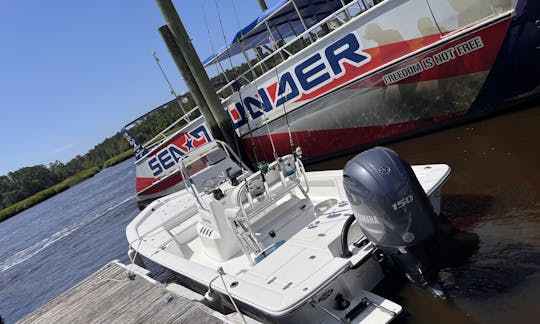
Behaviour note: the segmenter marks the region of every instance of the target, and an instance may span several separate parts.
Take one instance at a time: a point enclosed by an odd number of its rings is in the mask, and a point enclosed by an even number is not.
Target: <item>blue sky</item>
[[[78,154],[82,155],[95,145],[119,131],[124,124],[173,98],[152,57],[152,50],[156,50],[165,71],[178,93],[187,90],[156,29],[165,23],[154,0],[75,1],[71,0],[28,1],[6,0],[0,3],[0,137],[2,141],[0,175],[28,166],[58,161],[67,162]],[[216,9],[216,0],[176,0],[174,3],[202,59],[212,52],[202,8],[204,6],[210,27],[210,32],[214,47],[218,48],[224,43]],[[240,22],[241,27],[254,19],[261,11],[256,0],[217,0],[227,37],[232,37]],[[270,7],[276,0],[266,1]]]

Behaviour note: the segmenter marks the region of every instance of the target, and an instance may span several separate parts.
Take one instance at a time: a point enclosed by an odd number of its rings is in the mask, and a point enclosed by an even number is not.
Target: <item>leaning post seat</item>
[[[226,199],[217,200],[208,194],[204,194],[201,198],[204,204],[209,207],[208,210],[199,209],[200,220],[197,224],[197,233],[203,245],[205,253],[211,258],[217,261],[222,262],[230,259],[240,251],[240,246],[235,234],[229,225],[225,212],[227,208],[228,203]]]
[[[244,252],[253,264],[253,257],[260,253],[265,248],[254,234],[258,231],[257,224],[269,224],[273,219],[284,215],[277,211],[284,208],[277,208],[292,200],[299,201],[298,194],[304,196],[302,200],[307,201],[307,204],[312,205],[307,194],[307,186],[305,189],[302,183],[307,183],[303,167],[292,155],[287,155],[269,165],[265,171],[259,171],[248,177],[235,188],[230,195],[231,204],[235,207],[225,212],[233,231],[237,236]]]

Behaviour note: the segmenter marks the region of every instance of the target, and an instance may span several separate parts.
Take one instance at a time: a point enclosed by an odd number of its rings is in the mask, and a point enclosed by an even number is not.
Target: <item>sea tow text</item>
[[[155,178],[161,176],[166,171],[177,166],[178,161],[191,150],[202,145],[212,141],[212,138],[209,131],[204,124],[203,124],[189,132],[181,134],[180,138],[171,143],[159,151],[151,158],[147,161],[147,165]]]

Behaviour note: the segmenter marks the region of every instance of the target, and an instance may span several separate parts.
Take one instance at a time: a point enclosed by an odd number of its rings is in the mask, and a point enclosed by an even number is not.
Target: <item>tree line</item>
[[[0,210],[6,208],[31,196],[43,190],[51,187],[84,170],[95,167],[103,168],[106,161],[131,149],[129,144],[119,132],[95,146],[84,155],[78,155],[66,163],[56,161],[45,165],[41,164],[22,168],[0,176]],[[129,131],[140,141],[144,142],[150,139],[181,116],[182,112],[177,102],[174,100],[164,105],[160,109],[148,115]],[[193,102],[189,100],[185,108],[193,106]]]
[[[97,145],[84,155],[78,155],[65,164],[59,161],[52,162],[47,166],[42,164],[21,168],[6,175],[0,176],[0,209],[4,209],[41,191],[57,184],[69,177],[86,169],[96,166],[101,166],[106,160],[123,152],[129,149],[129,145],[125,142],[120,134],[116,134]]]

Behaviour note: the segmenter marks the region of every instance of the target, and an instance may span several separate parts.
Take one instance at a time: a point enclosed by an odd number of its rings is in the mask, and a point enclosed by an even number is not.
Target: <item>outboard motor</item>
[[[356,156],[347,163],[344,169],[344,187],[356,219],[366,237],[389,257],[398,268],[403,271],[409,280],[422,287],[431,288],[432,292],[439,296],[440,291],[432,285],[436,283],[436,274],[431,265],[430,251],[438,231],[438,219],[428,198],[408,163],[399,157],[397,153],[387,148],[375,147]]]

